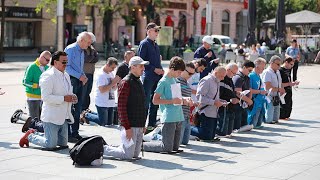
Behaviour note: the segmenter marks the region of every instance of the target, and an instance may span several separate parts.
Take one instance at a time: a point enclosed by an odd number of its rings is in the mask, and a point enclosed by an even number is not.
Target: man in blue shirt
[[[287,48],[285,56],[288,57],[290,57],[294,59],[294,65],[292,69],[293,73],[293,77],[292,80],[295,81],[297,80],[297,73],[298,67],[300,60],[300,52],[298,47],[297,42],[294,38],[291,42],[291,46]]]
[[[160,56],[161,58],[159,47],[155,41],[158,36],[161,26],[158,26],[154,23],[149,23],[146,28],[147,33],[147,37],[143,40],[140,43],[138,51],[138,55],[145,61],[149,61],[149,65],[145,65],[145,70],[142,76],[143,86],[145,91],[146,99],[146,103],[145,103],[147,111],[146,114],[149,118],[148,130],[152,130],[156,125],[156,121],[158,106],[153,104],[151,100],[153,99],[154,92],[160,79],[164,73],[164,71],[161,65],[161,61]]]
[[[71,142],[75,142],[81,139],[82,138],[79,134],[79,125],[80,115],[82,104],[81,100],[82,94],[82,89],[83,87],[86,83],[88,79],[85,74],[83,70],[84,60],[84,49],[86,49],[90,46],[92,42],[90,34],[87,32],[83,32],[78,35],[77,40],[76,42],[67,46],[64,51],[66,52],[68,57],[68,61],[66,69],[67,72],[70,76],[71,83],[73,87],[73,93],[77,95],[78,99],[78,103],[74,104],[74,108],[72,108],[72,114],[74,118],[74,122],[71,126],[71,130],[69,127],[69,132],[68,141]]]
[[[213,41],[211,36],[204,36],[202,40],[203,44],[203,45],[196,50],[194,56],[194,58],[204,58],[208,64],[205,70],[201,73],[200,74],[200,79],[201,79],[207,75],[214,69],[218,66],[219,60],[220,59],[217,59],[212,49],[211,48],[212,43],[213,45]]]

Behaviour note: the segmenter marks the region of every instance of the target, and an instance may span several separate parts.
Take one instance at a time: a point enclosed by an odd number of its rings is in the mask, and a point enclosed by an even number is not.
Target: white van
[[[225,47],[227,47],[231,45],[231,48],[234,49],[237,47],[237,44],[234,44],[233,40],[228,36],[220,35],[211,35],[211,36],[213,39],[214,45],[214,49],[218,48],[216,49],[219,49],[223,43],[224,44],[227,46]]]

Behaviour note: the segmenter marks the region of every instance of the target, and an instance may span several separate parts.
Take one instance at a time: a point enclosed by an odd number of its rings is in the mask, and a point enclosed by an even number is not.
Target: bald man
[[[41,93],[39,85],[39,80],[42,73],[48,69],[48,65],[47,65],[49,62],[51,57],[51,53],[48,51],[43,51],[40,55],[33,63],[28,66],[25,72],[23,80],[23,84],[25,87],[25,89],[27,97],[27,101],[29,112],[29,116],[33,118],[37,118],[40,119],[41,108],[42,104],[41,97]]]

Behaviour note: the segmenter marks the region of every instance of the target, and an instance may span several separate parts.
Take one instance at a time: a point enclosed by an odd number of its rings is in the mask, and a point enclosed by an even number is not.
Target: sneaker
[[[35,130],[33,129],[31,129],[27,131],[21,139],[20,138],[19,145],[20,147],[24,147],[25,144],[27,148],[28,146],[29,148],[29,144],[28,137],[29,135],[35,132]]]
[[[18,116],[22,113],[24,112],[20,109],[19,109],[15,111],[11,117],[11,123],[16,123],[18,120]]]
[[[32,121],[32,119],[33,118],[29,117],[24,124],[22,128],[22,132],[24,133],[28,131]]]
[[[229,136],[225,135],[218,135],[218,134],[214,137],[221,138],[225,138]]]
[[[254,127],[254,129],[259,129],[263,128],[263,125],[258,126]]]

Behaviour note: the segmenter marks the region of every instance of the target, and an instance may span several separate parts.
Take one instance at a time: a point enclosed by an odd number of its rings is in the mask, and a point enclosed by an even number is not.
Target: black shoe
[[[72,137],[76,138],[77,140],[81,140],[82,138],[83,137],[78,134]]]
[[[24,124],[22,128],[22,132],[24,133],[28,131],[30,127],[32,120],[32,119],[33,118],[29,117]]]
[[[16,123],[18,120],[18,116],[22,113],[24,112],[20,109],[19,109],[15,111],[11,117],[11,123]]]
[[[78,141],[78,139],[74,137],[70,136],[69,138],[68,136],[68,142],[73,143],[79,142]]]
[[[183,152],[184,151],[180,149],[176,150],[175,150],[172,152],[179,153]]]
[[[65,146],[60,146],[59,145],[58,150],[68,149],[70,147],[67,145]]]

